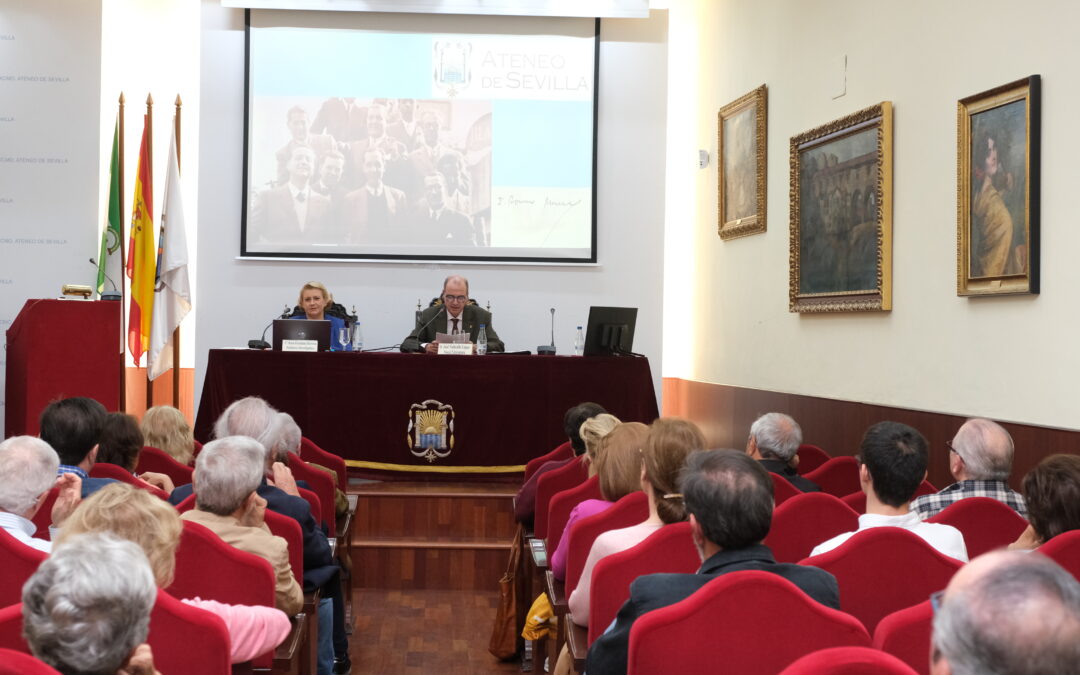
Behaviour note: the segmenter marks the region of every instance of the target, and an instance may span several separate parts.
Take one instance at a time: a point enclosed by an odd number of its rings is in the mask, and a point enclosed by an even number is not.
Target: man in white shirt
[[[885,421],[874,425],[867,430],[860,447],[859,466],[860,485],[867,498],[866,513],[859,517],[859,531],[875,527],[887,526],[904,528],[919,536],[944,555],[966,562],[968,558],[963,536],[956,528],[946,525],[923,522],[910,508],[910,503],[920,483],[925,479],[928,460],[927,440],[915,429],[901,423]],[[810,556],[819,555],[840,546],[856,532],[848,532],[832,538],[814,548]]]
[[[0,527],[11,536],[30,547],[48,553],[51,549],[51,541],[33,537],[37,528],[32,519],[41,507],[52,487],[57,484],[61,489],[52,509],[53,525],[49,528],[51,537],[55,531],[80,502],[81,480],[76,473],[64,473],[57,477],[59,457],[50,445],[39,438],[28,436],[16,436],[0,442]]]

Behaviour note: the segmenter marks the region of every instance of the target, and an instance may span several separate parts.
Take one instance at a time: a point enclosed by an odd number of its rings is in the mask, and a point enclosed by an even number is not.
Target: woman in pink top
[[[138,544],[146,553],[159,588],[168,587],[172,582],[175,570],[175,553],[179,544],[182,527],[177,509],[146,491],[118,482],[107,485],[82,502],[63,524],[57,542],[76,534],[91,532],[109,532]],[[289,618],[282,612],[272,607],[232,605],[194,598],[181,600],[186,604],[213,613],[223,620],[229,633],[232,663],[243,663],[277,647],[290,632]]]

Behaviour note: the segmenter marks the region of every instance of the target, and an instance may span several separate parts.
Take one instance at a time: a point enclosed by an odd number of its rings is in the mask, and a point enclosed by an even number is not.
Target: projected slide
[[[253,12],[250,28],[245,210],[242,231],[241,255],[263,257],[594,262],[594,127],[596,24],[591,20],[545,20],[559,32],[538,32],[532,23],[521,34],[460,32],[461,21],[449,21],[440,32],[384,28],[278,25],[278,12]],[[291,24],[306,13],[287,13]],[[485,21],[469,23],[489,28],[496,25]]]

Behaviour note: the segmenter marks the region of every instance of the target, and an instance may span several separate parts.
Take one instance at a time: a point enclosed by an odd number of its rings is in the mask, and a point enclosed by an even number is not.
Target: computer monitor
[[[330,351],[330,343],[331,321],[327,320],[287,319],[275,319],[273,323],[273,335],[272,340],[273,350],[281,351],[283,340],[316,340],[318,344],[317,351]]]
[[[637,313],[637,308],[610,307],[594,307],[590,308],[585,340],[584,356],[631,354]]]

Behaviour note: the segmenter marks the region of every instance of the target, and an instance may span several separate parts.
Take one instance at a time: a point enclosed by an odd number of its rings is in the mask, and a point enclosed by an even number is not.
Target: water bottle
[[[575,356],[582,356],[584,351],[585,339],[581,326],[578,326],[574,342],[574,352]]]
[[[479,330],[476,343],[476,353],[479,355],[486,355],[488,345],[485,324],[481,324]]]
[[[363,337],[360,324],[357,320],[352,327],[352,352],[359,352],[363,350]]]

